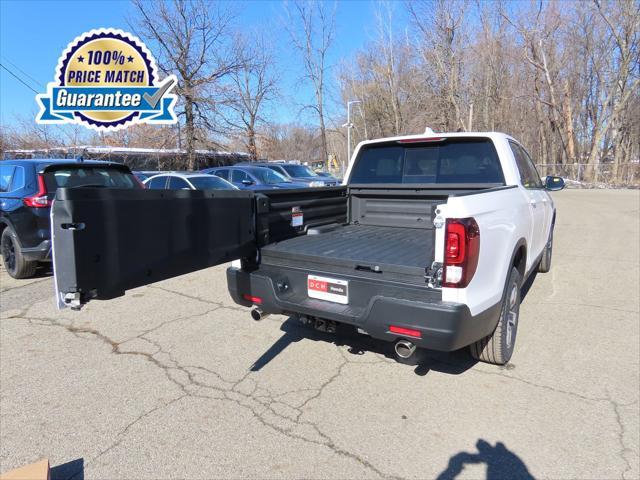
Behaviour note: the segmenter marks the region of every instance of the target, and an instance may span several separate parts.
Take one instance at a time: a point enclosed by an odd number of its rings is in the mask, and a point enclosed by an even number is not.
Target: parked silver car
[[[237,187],[225,180],[219,177],[202,173],[176,172],[168,172],[150,177],[143,182],[147,189],[191,190],[210,190],[214,189],[231,190],[237,190]]]

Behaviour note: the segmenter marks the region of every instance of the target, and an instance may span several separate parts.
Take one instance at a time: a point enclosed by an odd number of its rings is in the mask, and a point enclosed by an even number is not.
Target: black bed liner
[[[434,236],[432,230],[413,228],[349,224],[332,226],[322,233],[306,235],[271,244],[261,249],[261,260],[264,265],[281,266],[307,266],[310,271],[320,271],[354,275],[391,280],[409,281],[413,283],[424,283],[425,267],[430,266],[434,255]]]

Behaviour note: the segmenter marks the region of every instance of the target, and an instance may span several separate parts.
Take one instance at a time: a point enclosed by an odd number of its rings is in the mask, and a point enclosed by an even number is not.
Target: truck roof
[[[481,137],[494,139],[504,139],[515,140],[510,136],[501,132],[434,132],[429,129],[426,132],[418,134],[400,136],[386,137],[363,141],[358,144],[358,147],[364,145],[387,142],[391,141],[406,140],[435,139],[436,138],[476,138]]]

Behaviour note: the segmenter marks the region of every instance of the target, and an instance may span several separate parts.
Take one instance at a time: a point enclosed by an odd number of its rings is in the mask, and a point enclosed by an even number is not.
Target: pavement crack
[[[132,340],[145,337],[149,334],[154,332],[162,328],[167,325],[181,321],[189,320],[205,316],[223,307],[220,306],[216,306],[213,308],[208,309],[205,311],[200,313],[183,316],[172,319],[166,320],[155,326],[149,329],[145,330],[139,334],[124,341],[119,343],[125,343]],[[146,340],[150,340],[147,337]]]
[[[0,290],[0,294],[4,294],[10,291],[11,291],[24,288],[42,283],[46,281],[51,281],[53,277],[46,277],[46,278],[19,285],[15,287],[12,287]]]
[[[86,463],[85,468],[90,464],[94,463],[107,453],[121,444],[132,427],[147,417],[158,411],[166,408],[187,396],[187,394],[183,394],[169,401],[156,406],[153,408],[142,413],[124,427],[116,436],[116,440],[105,449],[103,450],[97,455]]]
[[[538,383],[515,376],[499,372],[487,371],[476,368],[468,370],[477,374],[497,376],[503,377],[507,379],[516,381],[538,388],[561,394],[568,395],[585,401],[594,402],[605,402],[610,400],[606,397],[591,397],[574,392],[560,389],[547,385]],[[454,367],[460,366],[451,362],[447,362],[440,359],[431,359],[432,362]]]
[[[515,376],[502,373],[485,371],[473,369],[472,372],[488,375],[498,376],[513,380],[538,388],[561,394],[568,395],[585,401],[594,402],[600,402],[609,400],[605,397],[591,397],[574,392],[560,389],[547,385],[534,382]]]
[[[256,420],[264,426],[290,438],[327,448],[335,454],[355,461],[377,476],[387,479],[401,478],[383,472],[366,459],[340,446],[315,423],[300,420],[306,406],[321,395],[324,390],[342,374],[345,367],[356,362],[350,362],[339,347],[337,349],[343,359],[334,374],[315,389],[301,388],[300,392],[314,392],[297,407],[268,395],[258,395],[258,383],[253,377],[258,374],[249,370],[237,381],[230,381],[214,370],[202,367],[182,365],[157,342],[147,337],[144,332],[135,337],[148,342],[157,348],[153,353],[136,350],[123,350],[123,344],[133,339],[118,342],[94,328],[77,326],[64,323],[52,318],[22,316],[27,322],[43,326],[60,327],[79,338],[86,339],[89,334],[110,347],[110,352],[116,355],[127,355],[140,357],[162,370],[169,381],[176,385],[182,394],[171,401],[143,413],[123,428],[116,440],[92,460],[92,463],[108,452],[120,445],[127,433],[134,425],[155,412],[183,398],[189,397],[217,401],[227,401],[248,410]],[[213,385],[198,379],[198,371],[206,372],[219,379],[222,385]],[[285,405],[297,413],[289,416],[275,409],[276,404]],[[253,383],[250,393],[243,393],[238,387],[249,378]],[[155,357],[160,353],[165,354],[171,365]],[[302,431],[295,431],[306,427],[312,429],[315,435]],[[176,378],[171,372],[179,372],[185,376],[181,379]],[[222,307],[215,302],[205,302],[216,305],[215,310]],[[150,331],[157,329],[160,325],[148,330]]]
[[[200,297],[173,290],[156,285],[150,285],[146,287],[148,288],[155,289],[200,302],[212,305],[215,305],[222,308],[239,311],[246,312],[246,308],[233,306]]]
[[[620,447],[618,455],[625,465],[625,467],[621,474],[621,479],[627,479],[626,475],[632,468],[630,460],[625,455],[634,453],[632,449],[626,446],[624,438],[626,433],[626,429],[622,420],[620,409],[638,403],[637,400],[633,402],[625,404],[620,404],[613,399],[607,390],[607,399],[613,409],[618,428],[617,439]]]

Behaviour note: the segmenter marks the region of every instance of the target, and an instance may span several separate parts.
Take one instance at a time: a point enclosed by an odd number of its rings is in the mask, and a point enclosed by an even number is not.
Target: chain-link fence
[[[567,182],[568,186],[587,188],[594,187],[640,187],[640,163],[627,163],[623,164],[605,163],[594,165],[579,163],[573,164],[540,164],[536,166],[541,177],[552,175],[563,177]]]

